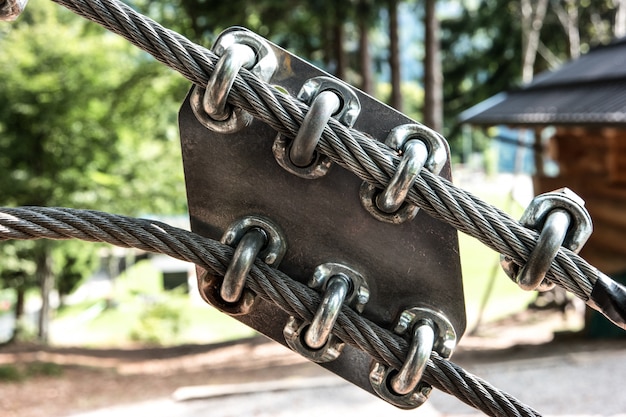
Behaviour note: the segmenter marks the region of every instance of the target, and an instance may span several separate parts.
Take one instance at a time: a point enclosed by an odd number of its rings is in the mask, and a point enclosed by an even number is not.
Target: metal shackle
[[[220,57],[204,91],[198,85],[193,89],[190,98],[191,107],[198,121],[211,130],[221,133],[234,133],[249,125],[253,119],[251,115],[240,108],[232,108],[227,105],[227,99],[237,75],[241,68],[246,68],[262,80],[268,82],[278,67],[277,59],[269,44],[261,37],[249,31],[239,28],[231,28],[220,34],[213,46],[212,51]]]
[[[413,139],[406,142],[402,148],[402,158],[393,177],[392,177],[387,186],[376,198],[376,204],[380,210],[386,213],[393,213],[397,211],[404,202],[409,191],[415,180],[425,163],[428,156],[428,149],[423,141],[417,139]]]
[[[241,68],[251,69],[255,63],[255,51],[249,46],[242,44],[232,44],[224,53],[220,58],[207,84],[202,102],[204,110],[214,121],[223,121],[229,118],[231,113],[227,107],[227,99],[238,73]]]
[[[309,327],[305,332],[304,339],[305,343],[312,349],[318,349],[324,346],[335,324],[342,306],[347,296],[351,290],[351,280],[343,274],[338,274],[330,278],[326,287],[323,299]]]
[[[570,218],[569,213],[561,209],[554,209],[547,215],[535,247],[531,253],[526,263],[519,271],[515,279],[520,288],[529,291],[535,290],[546,291],[553,288],[555,284],[544,279],[556,254],[563,243],[570,224]]]
[[[435,341],[435,333],[434,324],[428,319],[414,325],[409,349],[405,362],[398,373],[391,378],[391,387],[397,394],[404,395],[408,394],[414,391],[421,379],[433,350]]]
[[[432,353],[437,352],[442,358],[450,358],[456,345],[456,333],[451,323],[442,313],[426,307],[413,307],[402,312],[394,329],[395,334],[408,335],[410,346],[405,361],[399,371],[378,362],[373,362],[369,377],[370,383],[375,392],[384,400],[402,409],[411,409],[416,408],[423,404],[428,398],[433,387],[421,380]]]
[[[385,144],[395,150],[401,157],[400,163],[386,187],[381,191],[373,185],[365,182],[360,187],[360,199],[364,208],[377,219],[384,222],[397,224],[410,220],[415,217],[418,211],[418,206],[406,202],[407,196],[417,177],[423,168],[437,175],[446,163],[448,153],[446,141],[437,133],[425,126],[418,124],[405,124],[394,128],[385,140]]]
[[[245,288],[246,279],[256,259],[260,258],[263,262],[272,267],[278,267],[286,251],[286,241],[282,230],[271,220],[261,216],[249,215],[238,219],[229,225],[221,237],[221,243],[235,248],[231,261],[223,278],[204,270],[199,281],[199,288],[202,296],[207,302],[220,310],[232,315],[243,315],[248,313],[254,304],[256,296],[250,289]]]
[[[531,229],[541,231],[538,240],[527,261],[521,268],[508,257],[501,254],[501,265],[507,275],[523,289],[529,291],[545,291],[554,287],[554,283],[545,278],[556,255],[561,246],[578,253],[592,233],[593,227],[591,218],[584,206],[584,202],[581,198],[568,188],[563,188],[536,196],[527,208],[520,219],[520,224]]]
[[[267,243],[267,236],[262,229],[254,227],[248,230],[241,239],[238,244],[225,274],[220,290],[220,295],[225,302],[234,303],[238,301],[241,297],[245,286],[246,278],[256,258]]]
[[[320,363],[332,361],[338,358],[343,349],[344,343],[331,332],[333,328],[343,305],[354,308],[357,312],[362,312],[365,305],[369,299],[369,290],[363,277],[355,270],[345,265],[337,263],[326,263],[317,266],[308,284],[311,288],[318,290],[324,294],[322,300],[310,324],[291,317],[283,331],[286,343],[293,350],[313,361]]]
[[[304,83],[297,96],[299,100],[309,105],[309,109],[305,116],[296,136],[292,141],[281,134],[277,135],[272,148],[275,158],[279,165],[289,172],[302,178],[313,179],[326,175],[332,163],[328,157],[317,152],[316,148],[327,124],[332,117],[347,127],[353,126],[361,110],[361,104],[354,90],[339,80],[326,76],[320,76],[309,79]]]
[[[0,3],[0,21],[15,21],[24,10],[26,6],[28,0],[2,0]]]
[[[299,130],[291,145],[289,156],[293,164],[302,168],[309,166],[313,162],[315,149],[326,125],[332,116],[340,109],[341,101],[338,95],[332,91],[326,90],[320,93],[314,98]]]

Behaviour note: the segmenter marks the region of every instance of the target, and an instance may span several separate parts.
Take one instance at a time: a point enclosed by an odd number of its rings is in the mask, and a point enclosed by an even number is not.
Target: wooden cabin
[[[493,126],[502,125],[535,131],[535,173],[533,178],[535,195],[563,187],[570,188],[583,198],[593,220],[594,232],[582,251],[581,256],[607,274],[622,282],[626,282],[626,37],[597,48],[554,71],[541,74],[531,83],[517,90],[499,94],[464,112],[460,121],[476,126]],[[558,173],[543,168],[549,163],[558,167]]]

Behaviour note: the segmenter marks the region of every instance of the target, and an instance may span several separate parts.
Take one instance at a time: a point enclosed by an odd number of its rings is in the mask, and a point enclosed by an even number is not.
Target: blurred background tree
[[[613,38],[626,35],[626,6],[624,1],[607,0],[593,1],[551,0],[530,1],[506,0],[467,1],[461,2],[461,8],[455,13],[449,13],[441,22],[441,47],[444,84],[444,133],[450,142],[453,154],[459,159],[463,152],[460,127],[456,118],[460,112],[500,92],[511,89],[531,80],[534,75],[546,70],[554,69],[570,59],[576,58],[594,46],[610,42]],[[481,151],[488,144],[484,140],[474,143]],[[452,3],[440,0],[438,4]]]
[[[38,287],[35,277],[36,271],[36,266],[34,254],[34,250],[35,242],[29,241],[17,241],[15,242],[0,244],[0,257],[2,261],[0,268],[0,288],[5,289],[12,289],[14,293],[13,313],[15,318],[13,331],[9,341],[10,343],[19,339],[23,330],[22,320],[25,312],[25,304],[26,290]]]
[[[185,213],[184,185],[176,125],[176,111],[185,94],[186,85],[177,77],[172,77],[168,70],[120,38],[97,27],[50,2],[34,2],[15,23],[1,26],[2,53],[0,57],[0,147],[0,205],[66,206],[95,209],[137,215],[148,213]],[[48,333],[49,295],[55,284],[64,292],[68,292],[93,263],[84,262],[50,242],[10,243],[2,251],[15,253],[13,257],[32,261],[2,262],[0,273],[4,285],[15,288],[17,300],[23,300],[24,291],[35,284],[41,288],[43,304],[38,333],[40,340],[45,341]],[[15,308],[23,308],[23,303],[17,302]]]
[[[444,133],[451,143],[453,156],[458,160],[462,157],[461,131],[456,119],[460,112],[493,95],[529,81],[536,73],[555,67],[595,45],[609,42],[613,37],[626,35],[626,0],[607,0],[579,2],[571,0],[465,0],[460,2],[447,0],[410,1],[388,0],[325,0],[249,1],[237,0],[226,2],[214,0],[136,0],[134,4],[160,21],[200,43],[209,46],[222,30],[235,25],[246,27],[341,78]],[[427,92],[425,100],[405,108],[407,85],[418,85]],[[416,43],[420,43],[418,56],[408,54]],[[486,146],[486,141],[475,142],[478,152]]]

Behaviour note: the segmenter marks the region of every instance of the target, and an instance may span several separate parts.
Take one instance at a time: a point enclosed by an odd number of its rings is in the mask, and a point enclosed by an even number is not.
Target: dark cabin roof
[[[567,63],[557,70],[540,74],[529,84],[517,90],[498,94],[482,102],[463,112],[459,117],[461,122],[479,125],[496,125],[500,124],[513,125],[626,125],[626,38],[621,38],[605,46],[596,48],[576,60]]]

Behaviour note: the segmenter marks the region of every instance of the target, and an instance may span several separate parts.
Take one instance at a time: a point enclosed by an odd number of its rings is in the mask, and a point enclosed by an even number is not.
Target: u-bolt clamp
[[[315,150],[325,128],[331,117],[348,127],[353,126],[361,110],[360,102],[354,90],[341,82],[330,77],[322,76],[307,80],[298,94],[297,98],[310,106],[304,118],[301,126],[295,138],[291,140],[280,134],[276,137],[273,147],[273,153],[279,165],[289,172],[302,178],[312,179],[326,175],[332,163],[328,157],[319,153]]]
[[[425,168],[435,174],[439,174],[447,159],[447,149],[445,141],[440,135],[425,126],[417,124],[405,124],[397,127],[390,132],[385,143],[401,155],[401,160],[394,174],[385,189],[381,191],[371,184],[363,182],[360,189],[360,199],[362,204],[377,220],[390,223],[397,224],[413,219],[419,210],[416,205],[405,202],[407,196],[421,169]]]
[[[0,0],[0,21],[15,21],[24,10],[27,4],[27,0]]]
[[[521,217],[520,222],[523,226],[540,232],[540,236],[525,265],[520,268],[510,257],[501,254],[501,265],[506,274],[524,290],[546,291],[554,287],[553,283],[545,277],[560,247],[562,246],[574,252],[578,253],[592,233],[593,227],[591,218],[584,206],[584,201],[576,194],[568,188],[564,188],[539,195],[534,198]]]
[[[247,216],[236,221],[230,225],[222,236],[221,243],[234,247],[235,251],[222,281],[211,275],[207,274],[203,277],[201,290],[209,303],[219,309],[232,315],[240,315],[249,313],[255,299],[255,294],[245,287],[245,281],[257,256],[272,267],[277,267],[282,259],[286,251],[286,245],[284,236],[280,228],[268,219],[258,216]]]
[[[220,133],[234,133],[249,125],[253,119],[251,115],[240,108],[231,108],[227,104],[227,99],[236,77],[242,67],[247,69],[264,81],[270,80],[278,66],[276,57],[268,43],[261,37],[251,32],[236,29],[224,32],[216,41],[212,49],[220,58],[204,90],[197,86],[193,89],[190,99],[192,109],[197,119],[207,128]]]
[[[446,359],[451,356],[456,345],[457,337],[450,321],[442,314],[429,308],[417,307],[403,311],[394,330],[399,335],[408,335],[410,344],[406,359],[400,371],[377,362],[373,363],[370,375],[370,383],[375,392],[386,401],[402,409],[411,409],[416,408],[423,404],[429,397],[432,387],[421,380],[433,350]]]
[[[369,290],[363,277],[353,269],[339,263],[327,263],[318,266],[308,284],[312,288],[323,291],[324,297],[310,324],[291,317],[283,331],[287,344],[295,351],[317,363],[332,361],[340,355],[344,345],[332,332],[342,306],[345,303],[361,313],[369,298]]]

